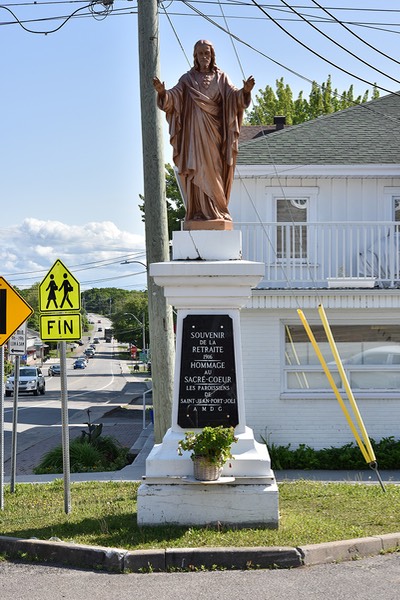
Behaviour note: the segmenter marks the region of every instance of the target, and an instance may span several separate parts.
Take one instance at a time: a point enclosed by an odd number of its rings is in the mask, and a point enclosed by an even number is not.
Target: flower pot
[[[212,463],[203,457],[196,457],[193,459],[194,467],[194,479],[202,481],[214,481],[218,480],[222,471],[222,467],[213,463]]]

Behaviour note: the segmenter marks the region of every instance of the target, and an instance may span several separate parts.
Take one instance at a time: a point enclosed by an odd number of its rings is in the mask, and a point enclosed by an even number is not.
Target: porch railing
[[[325,288],[330,284],[334,288],[334,280],[367,282],[382,287],[395,287],[400,280],[400,222],[337,222],[279,223],[275,222],[261,223],[235,223],[235,229],[242,231],[242,245],[243,259],[265,263],[265,277],[258,287],[292,287]]]

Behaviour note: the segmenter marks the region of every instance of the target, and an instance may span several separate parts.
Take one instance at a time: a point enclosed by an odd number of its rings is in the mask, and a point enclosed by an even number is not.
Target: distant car
[[[102,328],[100,327],[98,327],[97,331],[100,332],[102,332]]]
[[[61,369],[60,364],[53,364],[52,366],[51,364],[48,370],[48,375],[51,376],[56,376],[61,374]]]
[[[19,378],[18,393],[31,393],[36,396],[40,394],[45,395],[45,379],[40,368],[24,366],[19,369]],[[14,374],[11,374],[6,381],[6,389],[5,394],[8,398],[14,392]]]
[[[101,320],[99,318],[98,323],[101,323]]]
[[[93,341],[94,344],[98,344],[100,343],[100,339],[97,337],[95,337]]]
[[[82,355],[77,357],[76,360],[81,360],[85,362],[87,366],[88,362],[88,357],[84,354]]]
[[[85,369],[87,365],[86,360],[82,359],[76,359],[73,364],[73,368],[76,369]]]
[[[95,351],[91,348],[87,348],[84,352],[87,357],[89,358],[93,358],[95,355]]]

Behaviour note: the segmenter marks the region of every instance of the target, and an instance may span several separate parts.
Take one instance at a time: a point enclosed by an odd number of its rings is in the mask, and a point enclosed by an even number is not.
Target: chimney
[[[274,117],[274,123],[276,127],[276,131],[283,129],[286,123],[286,116],[280,115],[278,115]]]

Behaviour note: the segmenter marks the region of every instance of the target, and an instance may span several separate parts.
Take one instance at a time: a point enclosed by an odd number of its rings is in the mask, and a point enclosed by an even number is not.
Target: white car
[[[25,366],[20,368],[19,375],[19,380],[18,393],[31,393],[36,396],[45,394],[45,379],[40,368],[32,366]],[[11,374],[6,381],[6,396],[10,397],[14,390],[14,374]]]

